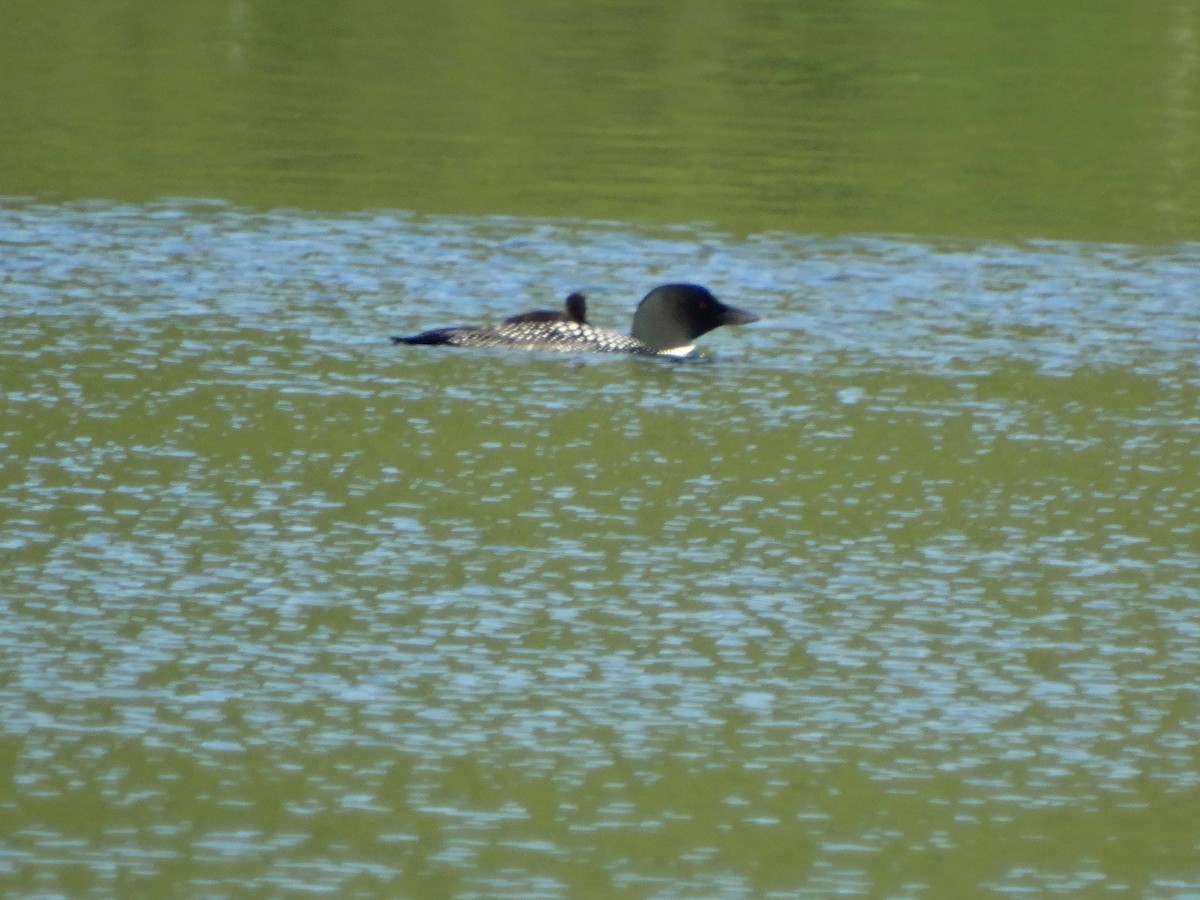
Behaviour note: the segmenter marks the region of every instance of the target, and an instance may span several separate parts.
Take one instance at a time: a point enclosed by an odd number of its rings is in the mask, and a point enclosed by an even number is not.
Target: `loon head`
[[[635,313],[632,326],[632,336],[655,352],[672,355],[685,355],[693,349],[692,344],[696,338],[720,326],[747,324],[760,319],[755,314],[723,304],[705,288],[694,284],[674,283],[655,287],[640,303]]]

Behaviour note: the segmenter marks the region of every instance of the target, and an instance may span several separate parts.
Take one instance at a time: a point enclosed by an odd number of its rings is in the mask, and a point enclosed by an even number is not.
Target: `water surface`
[[[750,897],[1196,894],[1200,658],[1200,442],[1196,244],[1153,250],[1114,244],[807,237],[512,217],[456,218],[383,211],[344,215],[261,213],[221,203],[166,200],[152,205],[7,203],[0,211],[0,566],[0,812],[0,883],[13,895],[317,893],[474,897]],[[686,276],[764,320],[705,336],[697,363],[391,347],[387,334],[502,316],[587,289],[594,321],[621,328],[649,285]]]
[[[0,48],[0,480],[0,894],[32,897],[293,895],[507,898],[1200,895],[1200,576],[1200,244],[1200,12],[1194,0],[1099,4],[646,2],[302,5],[255,0],[201,4],[6,1]],[[503,317],[587,291],[593,321],[623,330],[644,291],[669,280],[699,281],[763,321],[706,335],[696,363],[391,347],[387,335]]]
[[[661,224],[706,221],[737,235],[783,230],[803,234],[895,233],[1013,240],[1031,238],[1158,243],[1200,239],[1200,9],[1195,0],[1145,0],[1136,4],[1047,4],[1041,0],[971,1],[953,4],[886,0],[796,3],[699,0],[680,5],[624,0],[565,5],[549,0],[418,6],[365,0],[298,8],[275,0],[225,0],[207,3],[7,0],[0,38],[0,111],[0,194],[67,200],[101,198],[142,202],[173,196],[219,197],[260,209],[287,207],[332,211],[390,208],[445,214],[551,216]]]

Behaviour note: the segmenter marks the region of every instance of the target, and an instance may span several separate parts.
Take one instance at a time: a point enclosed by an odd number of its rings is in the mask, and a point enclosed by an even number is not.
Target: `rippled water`
[[[418,217],[392,211],[326,218],[181,200],[149,205],[0,206],[0,560],[0,811],[0,884],[18,895],[316,893],[473,897],[936,896],[1076,894],[1088,890],[1180,897],[1200,892],[1195,835],[1200,819],[1200,520],[1200,248],[829,239],[770,233],[739,240],[701,228],[638,230],[617,223]],[[392,348],[385,336],[555,304],[571,289],[588,290],[592,321],[624,329],[636,300],[655,282],[695,279],[764,321],[707,335],[699,363]]]

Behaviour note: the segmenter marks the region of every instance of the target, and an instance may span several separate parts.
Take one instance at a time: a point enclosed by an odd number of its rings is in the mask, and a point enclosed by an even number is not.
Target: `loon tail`
[[[452,343],[452,338],[460,329],[451,327],[429,330],[413,336],[391,336],[392,344],[427,345],[443,345]]]

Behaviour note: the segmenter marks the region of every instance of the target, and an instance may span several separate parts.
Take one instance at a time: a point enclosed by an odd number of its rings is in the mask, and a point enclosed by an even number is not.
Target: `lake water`
[[[923,4],[816,5],[696,3],[692,15],[634,2],[582,6],[568,22],[540,3],[400,16],[368,2],[339,13],[238,2],[177,14],[162,5],[77,4],[71,29],[43,4],[16,2],[7,17],[0,66],[25,73],[27,89],[0,96],[9,131],[0,158],[0,468],[0,894],[25,897],[298,895],[494,898],[1197,896],[1200,892],[1200,208],[1195,198],[1196,3],[1040,16],[1030,3],[942,16]],[[622,330],[649,286],[694,280],[763,320],[703,336],[695,362],[394,347],[388,335],[500,318],[587,291],[591,321]],[[992,127],[919,98],[933,84],[945,97],[992,101]],[[803,123],[778,114],[780,98],[822,101]],[[413,104],[403,124],[381,122],[398,97]],[[1089,60],[1096,83],[1063,61]]]

